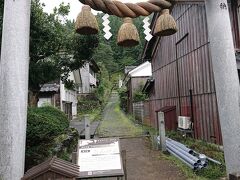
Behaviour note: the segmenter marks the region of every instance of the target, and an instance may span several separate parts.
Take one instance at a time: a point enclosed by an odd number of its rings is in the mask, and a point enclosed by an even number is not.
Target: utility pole
[[[30,25],[30,10],[31,0],[5,0],[4,5],[4,10],[1,53],[0,68],[0,180],[20,180],[24,173],[25,149],[26,129],[27,107],[28,81],[29,57],[29,47]]]
[[[236,60],[230,21],[228,5],[227,0],[205,0],[207,16],[209,37],[210,41],[210,45],[212,58],[213,69],[215,81],[215,85],[217,98],[217,103],[219,114],[221,128],[224,148],[225,160],[227,168],[227,173],[230,174],[240,172],[240,123],[239,100],[239,83],[237,71]]]

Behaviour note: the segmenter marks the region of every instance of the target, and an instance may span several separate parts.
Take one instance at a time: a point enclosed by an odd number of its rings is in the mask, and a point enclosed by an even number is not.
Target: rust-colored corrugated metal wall
[[[176,106],[177,115],[191,116],[193,111],[194,123],[194,134],[196,138],[205,140],[216,143],[221,144],[222,142],[217,109],[216,98],[212,68],[207,28],[207,23],[205,7],[204,3],[180,3],[175,5],[172,13],[176,20],[180,31],[175,35],[167,37],[162,37],[158,45],[158,48],[152,61],[153,71],[153,77],[155,80],[155,94],[150,95],[149,106],[150,110],[149,115],[152,122],[150,124],[157,127],[157,121],[156,110],[168,106]],[[190,90],[192,90],[192,100],[193,106],[191,109],[190,94]]]
[[[232,0],[231,3],[229,3],[230,18],[232,26],[232,30],[233,34],[234,45],[236,49],[240,49],[240,34],[239,29],[240,25],[239,27],[240,10],[239,12],[240,8],[240,1],[238,0]]]

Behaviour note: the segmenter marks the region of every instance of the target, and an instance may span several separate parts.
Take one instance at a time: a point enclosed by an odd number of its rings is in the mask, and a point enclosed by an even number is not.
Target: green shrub
[[[59,136],[66,133],[69,126],[69,122],[65,114],[59,110],[53,107],[47,106],[46,107],[36,108],[28,108],[27,124],[27,128],[26,151],[26,169],[38,164],[54,154],[55,139]]]
[[[90,96],[82,97],[78,100],[78,112],[81,114],[88,114],[92,112],[92,111],[100,108],[100,103],[97,97],[93,95]]]
[[[119,89],[118,92],[120,100],[120,105],[121,109],[125,112],[127,112],[127,103],[128,97],[127,90],[125,89]]]
[[[143,93],[140,91],[136,91],[133,96],[133,100],[134,102],[138,102],[145,101],[147,99],[147,95]]]
[[[137,90],[134,91],[133,96],[133,100],[134,102],[138,102],[145,101],[147,99],[147,95],[146,94],[142,92],[142,90],[144,86],[143,84],[140,84]]]

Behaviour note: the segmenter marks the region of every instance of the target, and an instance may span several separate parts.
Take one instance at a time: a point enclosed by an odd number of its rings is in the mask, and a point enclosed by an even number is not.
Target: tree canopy
[[[114,35],[108,40],[107,41],[104,37],[104,32],[101,30],[104,28],[102,24],[103,22],[102,18],[103,14],[98,14],[97,19],[100,27],[99,42],[99,46],[96,50],[93,57],[98,62],[102,62],[105,66],[109,72],[111,74],[116,72],[123,71],[124,67],[128,65],[138,65],[142,62],[139,59],[144,43],[144,35],[143,31],[144,31],[142,26],[143,22],[142,23],[143,18],[141,17],[134,19],[134,23],[138,30],[139,30],[140,40],[141,40],[139,45],[135,47],[129,48],[124,48],[117,45],[117,37],[118,31],[123,22],[122,19],[115,16],[111,16],[109,17],[111,30],[109,31]]]
[[[29,85],[29,89],[34,92],[38,92],[40,90],[40,86],[44,84],[55,80],[62,76],[62,80],[66,80],[69,72],[73,70],[78,69],[83,65],[86,60],[90,59],[93,53],[94,48],[97,47],[98,41],[98,37],[94,36],[82,36],[75,34],[74,29],[74,22],[71,22],[65,18],[69,14],[70,5],[65,5],[62,3],[59,8],[55,8],[53,14],[48,14],[43,11],[43,5],[37,0],[33,0],[32,3],[31,20],[30,43],[30,62]]]

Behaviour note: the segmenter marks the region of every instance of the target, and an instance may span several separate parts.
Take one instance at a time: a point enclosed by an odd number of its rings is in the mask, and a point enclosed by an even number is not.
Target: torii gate
[[[25,148],[26,129],[27,107],[28,80],[29,58],[29,44],[30,22],[30,8],[31,0],[5,0],[4,7],[4,15],[2,41],[0,68],[0,180],[19,180],[23,176],[24,170]],[[208,20],[209,34],[213,58],[212,60],[214,72],[219,114],[222,132],[226,164],[228,173],[240,172],[240,136],[239,87],[235,56],[229,16],[228,8],[222,8],[222,4],[227,5],[227,0],[205,0]],[[87,3],[93,8],[97,8],[95,2],[98,0],[79,0],[83,3]],[[175,1],[166,0],[150,0],[149,2],[160,3],[158,2],[173,3]],[[103,0],[110,4],[106,11],[113,9],[112,0]],[[113,14],[121,16],[121,12],[116,9]]]

